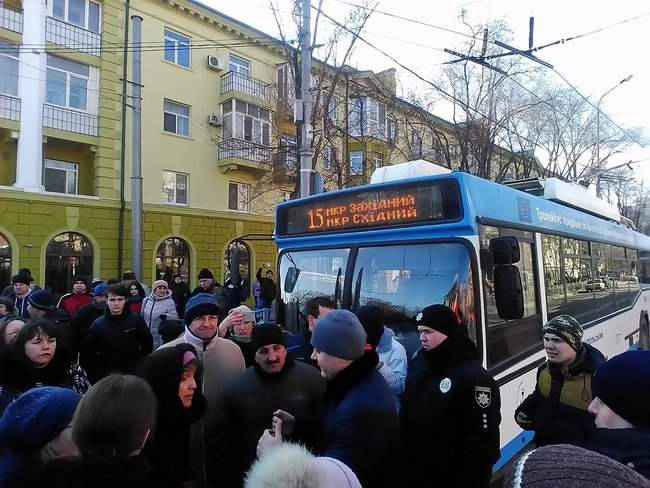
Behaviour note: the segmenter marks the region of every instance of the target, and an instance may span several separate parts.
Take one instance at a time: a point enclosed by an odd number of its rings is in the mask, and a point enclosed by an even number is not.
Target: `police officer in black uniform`
[[[416,319],[422,347],[415,355],[409,368],[401,412],[407,469],[407,487],[481,488],[489,486],[493,465],[499,456],[500,394],[495,381],[481,365],[476,347],[468,337],[454,312],[444,305],[432,305],[423,309]]]

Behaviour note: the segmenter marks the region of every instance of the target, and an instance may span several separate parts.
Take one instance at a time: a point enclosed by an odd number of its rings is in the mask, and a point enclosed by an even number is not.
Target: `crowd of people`
[[[386,323],[383,308],[373,305],[342,311],[326,296],[313,297],[301,307],[305,330],[293,336],[273,321],[257,320],[255,312],[243,303],[249,293],[243,281],[219,284],[208,269],[199,271],[199,286],[191,292],[180,275],[145,286],[129,273],[120,280],[75,280],[71,292],[57,300],[35,285],[27,269],[16,275],[0,301],[0,486],[216,488],[434,487],[481,488],[489,487],[500,452],[501,401],[497,382],[482,366],[479,353],[458,315],[446,305],[430,304],[414,318],[422,346],[411,359]],[[572,317],[563,315],[550,319],[541,330],[547,360],[538,368],[536,389],[517,408],[514,421],[535,433],[533,445],[514,464],[503,481],[509,487],[601,486],[650,487],[650,351],[628,351],[607,360],[596,348],[583,342],[583,327]],[[270,309],[276,293],[272,272],[259,269],[252,292],[256,309]]]

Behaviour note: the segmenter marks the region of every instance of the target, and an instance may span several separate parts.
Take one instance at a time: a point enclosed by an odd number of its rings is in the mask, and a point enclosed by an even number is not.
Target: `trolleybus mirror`
[[[508,236],[502,236],[490,240],[490,252],[491,252],[494,265],[507,265],[519,262],[520,256],[519,244],[516,237]]]
[[[519,319],[523,318],[524,312],[522,283],[519,271],[517,267],[513,265],[499,265],[494,267],[494,296],[499,317],[506,320]]]
[[[287,293],[292,293],[294,289],[300,274],[300,269],[293,267],[289,267],[286,273],[284,283],[284,291]]]

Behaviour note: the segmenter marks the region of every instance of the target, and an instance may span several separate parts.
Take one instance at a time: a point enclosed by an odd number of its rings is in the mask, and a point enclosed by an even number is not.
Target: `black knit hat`
[[[576,488],[650,488],[650,482],[631,468],[600,454],[575,446],[563,444],[542,447],[524,454],[516,463],[505,484],[506,488],[563,488],[567,487]]]
[[[209,269],[205,268],[204,268],[199,271],[198,278],[198,280],[205,279],[214,279],[214,275],[213,274]]]
[[[42,289],[33,292],[29,294],[27,299],[30,306],[40,310],[50,310],[56,304],[53,298],[47,290]]]
[[[31,282],[33,279],[31,276],[20,274],[12,276],[12,284],[21,283],[29,286]]]
[[[281,327],[272,323],[268,323],[255,326],[252,331],[251,341],[253,345],[253,349],[256,351],[263,347],[272,344],[280,344],[286,347],[286,339]]]
[[[618,415],[636,427],[650,428],[650,351],[627,351],[611,358],[597,369],[592,381],[592,396],[597,397]]]
[[[377,347],[384,331],[384,321],[382,309],[376,306],[367,305],[358,308],[354,312],[361,323],[366,333],[368,343],[374,351]]]
[[[582,347],[583,328],[577,320],[571,316],[567,315],[560,315],[548,321],[543,327],[542,333],[550,333],[560,337],[576,351],[579,351]]]
[[[439,304],[435,304],[424,308],[417,316],[416,319],[417,325],[431,328],[447,336],[451,336],[455,334],[460,330],[458,317],[449,307]]]

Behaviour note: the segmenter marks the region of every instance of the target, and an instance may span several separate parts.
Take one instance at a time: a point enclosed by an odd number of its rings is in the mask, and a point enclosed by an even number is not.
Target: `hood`
[[[392,347],[392,341],[394,336],[394,332],[388,327],[384,326],[384,331],[381,337],[377,346],[377,353],[384,353],[390,351]]]

